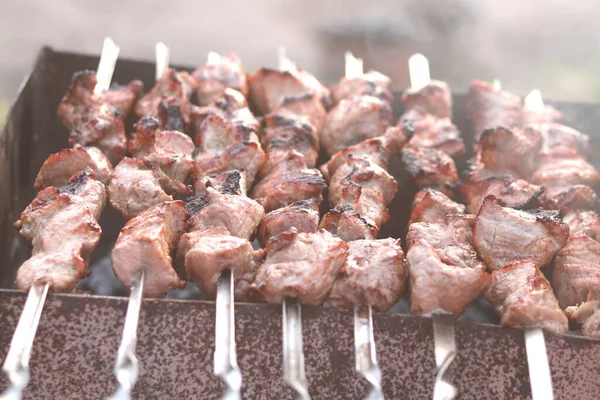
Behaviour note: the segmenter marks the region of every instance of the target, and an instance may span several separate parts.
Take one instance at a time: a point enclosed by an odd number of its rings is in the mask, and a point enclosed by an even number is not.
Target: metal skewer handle
[[[376,351],[373,332],[372,309],[370,306],[364,306],[360,305],[354,307],[354,337],[355,343],[356,371],[364,377],[369,382],[370,386],[369,392],[365,398],[367,400],[384,400],[381,384],[381,371],[376,358]]]
[[[308,389],[308,384],[305,373],[303,345],[302,330],[301,305],[296,299],[285,299],[282,305],[283,319],[283,368],[284,380],[288,386],[296,392],[296,400],[310,400]]]
[[[449,367],[456,355],[456,347],[454,329],[454,316],[446,314],[433,314],[433,320],[435,357],[437,372],[434,383],[433,400],[451,400],[455,398],[458,393],[458,389],[449,382],[445,380],[445,375]]]
[[[526,328],[524,332],[528,366],[533,400],[554,400],[551,375],[546,348],[544,334],[541,328]]]

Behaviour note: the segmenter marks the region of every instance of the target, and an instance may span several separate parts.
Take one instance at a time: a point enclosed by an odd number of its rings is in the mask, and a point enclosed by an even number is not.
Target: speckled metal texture
[[[0,183],[4,189],[0,196],[0,288],[10,288],[17,268],[28,255],[30,248],[10,225],[33,196],[32,183],[39,168],[48,154],[64,147],[66,133],[56,117],[56,107],[74,71],[97,66],[97,57],[55,52],[45,47],[13,107],[0,139]],[[117,386],[112,371],[122,330],[127,302],[126,298],[77,295],[56,295],[50,294],[43,312],[30,363],[33,375],[25,399],[103,399]],[[214,348],[214,303],[202,301],[144,300],[137,351],[141,365],[140,379],[134,393],[135,399],[162,399],[177,398],[218,399],[222,391],[221,383],[212,375],[212,359]],[[484,301],[477,301],[456,326],[458,357],[450,368],[449,377],[459,389],[461,399],[529,399],[530,391],[522,331],[478,323],[472,321],[498,321]],[[374,315],[375,337],[386,399],[431,399],[435,369],[431,319],[409,315],[384,313]],[[359,399],[366,393],[366,386],[354,372],[352,313],[325,308],[303,307],[303,325],[307,373],[310,392],[314,399]],[[236,333],[239,363],[244,378],[243,395],[245,399],[292,399],[292,394],[281,380],[281,309],[276,305],[236,304]],[[547,343],[556,399],[600,399],[600,341],[573,336],[547,334]],[[101,222],[104,230],[102,241],[94,256],[92,278],[85,287],[96,293],[124,293],[119,285],[112,287],[107,275],[97,275],[98,271],[108,271],[102,257],[108,253],[122,223],[115,214],[107,210]],[[600,106],[587,104],[555,103],[566,115],[566,123],[593,136],[591,155],[600,155]],[[4,359],[25,299],[25,294],[7,289],[0,289],[0,360]],[[415,188],[396,170],[400,185],[399,194],[391,206],[392,221],[382,229],[382,236],[404,237],[409,207]],[[139,78],[149,87],[153,81],[154,66],[147,62],[119,60],[114,78],[117,83]],[[465,115],[464,96],[454,96],[454,121],[467,138],[471,137]],[[0,391],[8,385],[4,376],[0,374]],[[591,160],[600,168],[600,156]],[[402,109],[395,103],[396,117]],[[464,166],[466,157],[458,162]]]

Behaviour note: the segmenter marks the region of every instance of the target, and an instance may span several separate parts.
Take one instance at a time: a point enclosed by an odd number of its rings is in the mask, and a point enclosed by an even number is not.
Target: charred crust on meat
[[[67,184],[58,188],[59,193],[72,194],[76,194],[84,187],[88,180],[96,178],[95,174],[91,168],[87,167],[85,169],[77,174],[70,178]]]
[[[135,125],[134,123],[134,128],[138,131],[154,135],[156,130],[159,129],[160,123],[156,118],[147,116],[143,116]]]
[[[526,210],[526,212],[536,217],[537,220],[545,222],[558,222],[562,223],[562,219],[560,217],[560,211],[556,210],[543,210],[535,209],[533,210]]]
[[[184,132],[185,130],[185,123],[183,114],[179,105],[172,104],[168,104],[164,101],[159,102],[159,117],[163,122],[164,130]]]
[[[242,191],[241,188],[240,183],[242,176],[239,170],[236,170],[229,173],[225,181],[221,187],[221,191],[223,194],[238,195],[242,195]]]
[[[205,193],[199,196],[189,198],[185,200],[185,208],[191,218],[197,214],[204,208],[208,205],[208,199]]]

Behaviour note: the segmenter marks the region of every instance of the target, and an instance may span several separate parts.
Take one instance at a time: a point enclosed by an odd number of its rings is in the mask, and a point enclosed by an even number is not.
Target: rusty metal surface
[[[15,104],[0,137],[0,182],[4,189],[0,195],[0,249],[4,256],[0,262],[0,288],[10,288],[16,269],[29,254],[29,246],[10,225],[33,196],[32,183],[46,156],[66,146],[66,132],[56,117],[56,107],[75,70],[97,67],[97,57],[55,52],[45,47],[41,52],[34,69]],[[50,295],[43,313],[31,360],[32,378],[25,399],[102,399],[117,387],[112,371],[122,330],[127,300],[123,298],[73,295]],[[221,382],[211,374],[214,346],[214,303],[199,301],[145,300],[141,316],[138,349],[141,364],[140,379],[133,395],[140,399],[190,398],[217,399],[222,391]],[[447,375],[461,391],[461,399],[529,399],[530,391],[522,331],[460,321],[456,329],[458,356]],[[375,338],[386,399],[430,399],[435,370],[431,319],[401,314],[375,314],[374,319]],[[302,307],[307,377],[313,399],[338,399],[361,398],[368,388],[354,372],[352,313],[325,308]],[[282,382],[281,311],[278,305],[236,304],[236,332],[239,364],[244,378],[243,396],[247,399],[291,399],[292,395]],[[600,399],[600,342],[579,337],[546,334],[556,399]],[[83,287],[97,293],[124,294],[105,259],[123,222],[108,208],[101,221],[104,231],[101,244],[93,256],[93,274]],[[600,154],[600,105],[555,103],[565,114],[568,124],[593,136],[591,154]],[[9,290],[0,290],[0,360],[4,358],[25,299],[24,294]],[[415,189],[397,168],[400,191],[391,206],[392,220],[382,229],[382,236],[404,237],[409,208]],[[113,81],[122,83],[139,77],[149,88],[154,78],[153,63],[119,60]],[[476,302],[462,319],[466,321],[498,321],[485,302]],[[467,139],[471,136],[465,116],[464,96],[454,96],[454,120]],[[3,374],[0,378],[0,391],[7,385]],[[600,156],[591,160],[600,168]],[[396,117],[402,112],[396,101]]]

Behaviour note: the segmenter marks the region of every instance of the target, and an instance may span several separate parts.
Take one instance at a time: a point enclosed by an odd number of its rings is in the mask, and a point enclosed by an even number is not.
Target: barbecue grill
[[[97,68],[98,57],[56,51],[45,47],[40,53],[12,108],[0,140],[4,150],[0,158],[0,181],[5,189],[0,197],[0,248],[5,256],[0,273],[0,356],[3,360],[27,296],[11,289],[17,269],[30,253],[29,246],[11,225],[34,196],[32,185],[37,172],[47,155],[65,146],[65,130],[56,116],[56,108],[75,71]],[[119,344],[127,302],[125,298],[98,296],[107,289],[92,285],[92,294],[48,295],[32,350],[30,383],[24,394],[25,398],[97,399],[109,396],[117,385],[113,373],[114,361]],[[213,374],[215,304],[210,301],[163,299],[143,301],[138,334],[137,355],[140,360],[140,377],[133,393],[135,398],[162,399],[170,397],[216,399],[221,397],[223,385]],[[459,389],[462,399],[527,399],[531,396],[523,332],[490,324],[498,320],[491,309],[474,304],[456,325],[457,356],[445,376]],[[389,399],[429,399],[436,374],[432,319],[397,313],[377,313],[373,315],[378,359],[383,375],[383,393]],[[360,398],[367,392],[367,384],[354,372],[353,313],[328,308],[304,306],[302,310],[306,374],[313,399],[337,399]],[[276,304],[236,304],[236,331],[238,362],[244,379],[242,394],[247,399],[277,399],[294,398],[282,379],[281,307]],[[555,398],[600,398],[600,365],[592,361],[600,359],[600,341],[577,336],[545,333]],[[565,124],[592,135],[591,162],[600,169],[600,137],[593,137],[600,122],[600,105],[550,102],[565,113]],[[380,237],[404,237],[412,200],[416,190],[408,180],[398,182],[402,189],[390,207],[392,218],[383,228]],[[154,80],[154,63],[119,59],[113,81],[124,82],[139,78],[149,88]],[[101,243],[92,260],[92,271],[101,270],[95,264],[102,262],[121,227],[119,218],[108,208],[100,221],[104,231]],[[454,95],[454,120],[470,147],[470,126],[466,117],[464,95]],[[397,92],[393,109],[396,119],[403,111]],[[6,376],[0,375],[0,391],[7,387]]]

